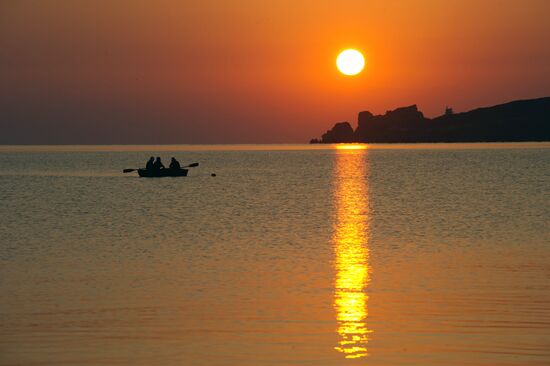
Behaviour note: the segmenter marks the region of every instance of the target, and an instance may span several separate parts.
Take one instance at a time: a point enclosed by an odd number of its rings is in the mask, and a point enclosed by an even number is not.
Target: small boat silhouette
[[[138,175],[141,177],[150,177],[148,178],[157,177],[183,177],[187,176],[188,170],[189,169],[174,169],[169,168],[165,169],[153,170],[142,169],[138,169]]]

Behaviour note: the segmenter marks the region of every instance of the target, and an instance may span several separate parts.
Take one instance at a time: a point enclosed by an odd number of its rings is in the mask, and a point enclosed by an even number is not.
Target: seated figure
[[[153,170],[154,168],[154,157],[149,157],[151,158],[147,161],[146,165],[146,169],[149,170]]]
[[[171,158],[171,162],[169,166],[170,169],[180,169],[181,167],[180,163],[173,157]]]
[[[165,167],[161,161],[161,158],[159,157],[158,156],[153,164],[153,169],[156,170],[164,169]]]

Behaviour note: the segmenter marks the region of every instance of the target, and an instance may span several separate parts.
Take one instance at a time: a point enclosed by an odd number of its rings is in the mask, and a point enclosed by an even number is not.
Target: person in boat
[[[161,158],[159,157],[157,157],[153,164],[153,170],[157,170],[164,169],[165,167],[161,161]]]
[[[169,166],[170,169],[180,169],[181,167],[180,163],[174,158],[176,157],[172,157],[171,160],[171,162]]]
[[[147,161],[146,166],[146,170],[153,170],[154,168],[154,157],[149,157],[151,158]]]

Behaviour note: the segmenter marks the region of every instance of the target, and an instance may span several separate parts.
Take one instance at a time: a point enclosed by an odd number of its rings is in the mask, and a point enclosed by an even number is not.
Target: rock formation
[[[321,142],[324,143],[351,142],[354,142],[356,138],[355,139],[355,134],[353,129],[347,120],[346,122],[339,122],[335,124],[333,128],[322,135]]]
[[[490,107],[476,109],[468,112],[458,113],[448,112],[441,116],[433,119],[425,118],[415,105],[399,108],[392,111],[388,111],[383,115],[374,115],[367,111],[360,112],[358,118],[358,128],[354,131],[348,122],[340,122],[324,134],[320,140],[314,139],[310,143],[368,142],[373,143],[436,142],[476,142],[519,141],[550,141],[550,97],[536,99],[516,101]]]

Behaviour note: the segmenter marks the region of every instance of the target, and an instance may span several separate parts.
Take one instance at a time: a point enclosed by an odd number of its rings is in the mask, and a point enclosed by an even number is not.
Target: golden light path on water
[[[367,151],[363,145],[343,145],[336,153],[334,198],[336,210],[335,230],[333,240],[335,255],[335,268],[336,272],[335,285],[334,306],[336,313],[337,329],[340,339],[335,349],[343,353],[346,358],[359,358],[367,356],[367,347],[369,335],[372,331],[368,329],[367,321],[368,313],[368,297],[366,290],[369,280],[368,251],[368,221],[369,209],[368,204],[367,159]]]

